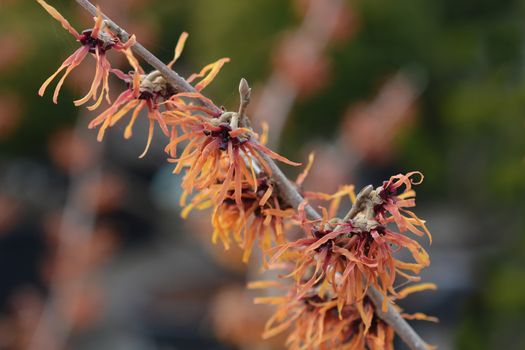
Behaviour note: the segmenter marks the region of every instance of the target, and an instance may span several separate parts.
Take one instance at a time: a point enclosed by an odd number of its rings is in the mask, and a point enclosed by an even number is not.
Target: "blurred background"
[[[419,311],[440,317],[440,323],[411,322],[424,338],[441,349],[525,349],[525,45],[525,0],[361,1],[335,0],[192,0],[100,0],[101,9],[167,63],[180,32],[188,31],[191,35],[176,70],[185,77],[220,57],[232,58],[205,93],[218,104],[237,109],[239,78],[248,78],[255,95],[249,111],[257,126],[266,119],[271,127],[270,145],[291,159],[304,162],[313,150],[317,159],[305,186],[310,190],[334,192],[341,183],[378,184],[395,174],[417,169],[426,175],[424,184],[418,187],[418,215],[426,220],[435,240],[428,248],[433,263],[423,274],[424,281],[437,283],[439,290],[414,295],[401,305],[409,312]],[[227,251],[210,243],[209,213],[195,213],[182,222],[178,203],[180,177],[173,175],[162,150],[163,134],[155,134],[156,145],[144,159],[138,159],[146,142],[146,125],[138,123],[132,140],[123,140],[123,127],[109,130],[103,143],[96,143],[96,130],[87,130],[87,122],[97,114],[75,109],[71,101],[86,93],[93,73],[93,60],[88,60],[68,78],[56,106],[51,101],[51,90],[43,99],[36,96],[39,86],[77,46],[73,38],[33,0],[0,0],[0,349],[109,349],[113,350],[224,349],[282,349],[282,339],[262,340],[259,333],[271,310],[252,304],[253,293],[244,291],[246,281],[260,279],[256,264],[242,265],[238,250]],[[91,18],[73,1],[51,1],[79,31],[92,26]],[[299,170],[286,168],[288,175],[295,176]],[[119,81],[114,81],[113,94],[119,90]]]

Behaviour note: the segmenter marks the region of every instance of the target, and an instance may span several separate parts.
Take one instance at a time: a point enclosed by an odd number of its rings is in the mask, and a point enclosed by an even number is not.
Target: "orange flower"
[[[134,69],[134,73],[126,74],[116,69],[110,70],[128,84],[128,89],[119,95],[114,104],[91,122],[89,126],[91,128],[101,125],[98,136],[99,141],[103,139],[106,129],[113,126],[129,112],[133,110],[131,119],[125,130],[124,138],[132,137],[132,128],[141,111],[146,108],[149,125],[148,137],[146,147],[140,157],[144,157],[150,147],[156,121],[164,134],[172,139],[177,139],[178,135],[177,126],[185,133],[187,124],[191,125],[198,121],[205,120],[202,112],[211,117],[218,117],[221,113],[220,108],[216,111],[203,107],[204,103],[214,106],[212,102],[197,92],[193,93],[178,93],[157,70],[146,74],[130,51],[123,51]],[[204,78],[197,85],[198,89],[202,89],[209,84],[218,73],[222,65],[229,59],[222,59],[213,64],[207,66],[200,74],[195,76]],[[180,36],[175,49],[174,58],[167,64],[170,68],[174,65],[182,53],[188,34],[184,32]],[[175,157],[174,148],[168,147],[170,154]]]
[[[376,350],[393,349],[394,331],[375,314],[374,307],[369,299],[365,298],[363,303],[357,305],[347,304],[339,311],[338,300],[323,290],[322,286],[305,295],[293,290],[284,296],[272,297],[262,297],[254,299],[256,304],[272,304],[277,306],[277,310],[267,322],[263,335],[264,338],[269,338],[286,331],[289,333],[286,343],[289,350],[309,349]],[[249,288],[264,288],[269,287],[286,288],[286,286],[280,285],[273,281],[249,283]]]
[[[53,17],[61,23],[64,28],[70,32],[82,46],[66,59],[56,72],[47,79],[42,85],[38,92],[40,96],[43,96],[48,85],[65,69],[65,73],[59,81],[55,89],[53,96],[53,102],[57,103],[58,96],[61,88],[65,80],[72,70],[78,66],[90,52],[95,58],[97,63],[95,76],[92,82],[91,87],[87,94],[82,98],[74,102],[77,107],[86,103],[91,99],[97,101],[92,105],[87,108],[91,110],[96,109],[101,103],[104,97],[110,104],[109,93],[109,86],[108,79],[111,68],[110,64],[105,55],[106,51],[112,49],[121,51],[125,51],[136,42],[133,35],[126,43],[121,43],[116,36],[104,30],[104,21],[101,13],[99,12],[95,20],[95,26],[91,29],[85,30],[80,34],[76,31],[64,17],[53,7],[48,4],[43,0],[37,0],[40,5]]]
[[[244,250],[243,261],[248,262],[254,245],[257,240],[262,252],[267,251],[275,242],[282,243],[284,238],[283,220],[290,217],[294,214],[294,210],[290,208],[282,208],[280,201],[273,189],[274,187],[269,179],[265,176],[258,176],[257,181],[257,191],[254,191],[249,183],[243,181],[241,193],[242,206],[238,206],[234,198],[234,189],[227,191],[226,198],[218,204],[217,197],[221,190],[221,184],[215,184],[196,195],[182,213],[183,217],[187,216],[190,210],[197,208],[203,209],[217,203],[214,207],[212,217],[212,222],[214,229],[212,239],[214,244],[220,239],[226,249],[230,248],[232,238]]]
[[[247,183],[255,192],[257,188],[257,174],[261,168],[269,175],[273,172],[261,155],[264,154],[270,157],[291,165],[300,165],[272,151],[257,141],[258,135],[244,125],[238,125],[238,117],[237,113],[225,112],[220,117],[210,119],[203,117],[195,116],[194,121],[185,125],[185,133],[172,139],[166,148],[172,154],[177,145],[183,141],[189,140],[179,158],[169,160],[177,165],[173,173],[179,173],[184,167],[188,168],[181,187],[190,194],[194,189],[202,190],[214,184],[220,184],[220,190],[215,198],[217,205],[223,202],[232,188],[234,201],[240,209],[243,205],[242,196],[243,183]],[[188,121],[183,116],[182,121]]]
[[[386,227],[395,217],[384,215],[411,204],[393,193],[400,186],[398,181],[391,181],[373,191],[357,205],[361,208],[354,217],[345,222],[337,218],[329,219],[329,212],[323,208],[324,214],[322,220],[308,220],[304,214],[304,202],[298,212],[298,218],[306,234],[306,238],[284,244],[275,249],[271,263],[276,263],[279,259],[291,262],[294,266],[293,271],[287,276],[294,277],[299,295],[307,293],[321,281],[328,281],[332,290],[338,297],[338,306],[341,311],[344,304],[361,303],[370,284],[376,286],[385,297],[390,294],[396,295],[394,284],[398,274],[411,281],[419,281],[418,273],[430,263],[428,254],[417,241]],[[402,223],[409,228],[423,225],[422,221],[414,216],[402,217]],[[411,262],[400,261],[394,254],[401,249],[406,249],[415,261]],[[337,197],[325,196],[337,204],[330,209],[331,216],[338,209]],[[408,177],[394,177],[405,184]],[[316,194],[316,198],[323,198],[321,194]],[[400,197],[407,196],[406,192]],[[413,192],[407,194],[413,196]]]
[[[419,172],[414,171],[406,174],[407,175],[400,174],[393,176],[380,187],[378,192],[382,202],[375,207],[376,214],[378,221],[383,224],[387,224],[391,222],[395,222],[400,232],[404,232],[408,230],[419,236],[426,235],[432,243],[432,237],[425,225],[425,221],[418,218],[413,212],[404,208],[410,208],[415,206],[415,193],[412,189],[412,185],[417,185],[422,183],[424,176]],[[415,174],[420,177],[419,181],[413,181],[412,178]],[[404,189],[398,194],[399,189],[404,185]]]
[[[231,60],[228,58],[223,58],[209,64],[203,68],[200,72],[196,74],[192,74],[187,80],[191,84],[196,78],[202,78],[195,86],[196,91],[201,91],[212,82],[212,81],[217,75],[220,71],[222,67],[225,63],[229,62]]]
[[[141,111],[145,108],[147,109],[147,117],[149,121],[149,129],[147,143],[144,152],[138,157],[142,158],[147,152],[150,146],[153,136],[155,121],[157,122],[165,135],[171,135],[167,124],[159,109],[160,104],[159,99],[163,97],[167,90],[166,85],[161,82],[159,87],[156,80],[160,75],[156,70],[148,75],[142,74],[143,70],[138,65],[134,72],[127,75],[114,69],[115,74],[125,81],[129,85],[128,89],[121,93],[112,105],[106,110],[90,122],[89,128],[93,128],[101,124],[97,139],[101,141],[107,128],[113,126],[125,116],[129,111],[133,110],[131,118],[124,132],[124,138],[129,139],[132,135],[132,128]]]
[[[293,264],[293,271],[286,277],[294,277],[299,296],[307,294],[321,281],[326,281],[330,284],[330,288],[339,296],[339,304],[340,309],[345,303],[357,303],[362,300],[366,292],[367,285],[375,280],[375,271],[379,263],[375,259],[364,254],[354,255],[352,251],[364,247],[364,243],[358,242],[358,236],[353,234],[353,226],[349,223],[343,223],[339,220],[335,220],[321,224],[321,220],[308,220],[303,217],[304,202],[299,210],[301,221],[301,226],[308,237],[292,242],[286,243],[276,248],[270,264],[275,264],[284,254],[284,260]]]
[[[257,242],[263,253],[263,265],[267,267],[266,256],[272,246],[284,243],[284,228],[292,223],[291,219],[295,214],[295,210],[288,205],[283,203],[277,192],[274,190],[275,186],[269,176],[256,171],[256,180],[253,184],[243,179],[241,190],[241,199],[242,205],[238,205],[235,199],[234,186],[230,186],[223,201],[219,196],[224,178],[223,174],[228,171],[223,171],[218,174],[216,183],[202,190],[191,199],[190,203],[186,205],[187,191],[181,198],[181,204],[184,208],[181,216],[186,217],[193,208],[205,209],[213,206],[212,223],[214,230],[212,239],[215,244],[219,239],[227,250],[231,246],[232,239],[244,250],[243,261],[248,262],[255,242]],[[313,161],[312,153],[307,166],[297,179],[296,184],[300,187]],[[261,138],[264,142],[266,127],[262,126],[265,130]],[[221,167],[228,161],[223,158]]]

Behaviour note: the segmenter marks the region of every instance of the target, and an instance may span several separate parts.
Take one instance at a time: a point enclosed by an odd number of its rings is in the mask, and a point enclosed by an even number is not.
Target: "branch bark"
[[[384,298],[380,292],[371,285],[368,290],[367,294],[375,305],[378,316],[391,326],[399,336],[408,346],[411,350],[428,350],[428,346],[393,306],[389,302],[387,311],[383,313],[382,306]],[[195,88],[188,83],[185,79],[169,68],[153,54],[137,41],[131,48],[136,55],[142,58],[162,74],[165,79],[179,92],[197,92]],[[298,191],[296,187],[284,174],[275,162],[269,157],[263,154],[264,160],[268,163],[272,173],[272,178],[275,182],[281,196],[288,204],[297,209],[304,199]],[[131,37],[128,33],[109,18],[103,14],[109,28],[117,35],[122,42],[126,42]],[[81,6],[94,16],[97,16],[97,8],[89,0],[74,0]],[[305,205],[306,214],[312,219],[320,219],[321,217],[317,211],[309,205]],[[221,111],[216,105],[205,102],[204,105],[213,111]]]

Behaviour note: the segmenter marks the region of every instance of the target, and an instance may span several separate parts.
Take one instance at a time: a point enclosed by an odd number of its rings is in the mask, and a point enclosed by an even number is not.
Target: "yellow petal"
[[[188,37],[188,33],[187,32],[183,32],[180,36],[176,45],[175,49],[174,58],[166,65],[171,69],[173,65],[178,59],[182,53],[185,43]]]
[[[397,293],[397,297],[398,299],[402,299],[409,295],[410,294],[417,292],[428,290],[436,290],[437,286],[433,283],[423,283],[415,285],[409,286],[403,289]]]
[[[423,313],[419,313],[409,314],[404,313],[400,315],[402,316],[402,317],[409,320],[423,320],[433,322],[439,322],[438,318],[437,317],[429,316]]]
[[[210,64],[204,67],[199,74],[191,76],[188,80],[190,81],[196,78],[200,77],[204,77],[199,83],[195,85],[195,90],[200,91],[210,84],[220,71],[222,67],[225,63],[229,62],[231,60],[228,58],[222,58],[213,63]]]
[[[48,4],[43,0],[37,0],[38,3],[54,18],[62,24],[63,28],[64,28],[70,32],[77,39],[79,39],[80,35],[79,34],[70,24],[55,8]]]

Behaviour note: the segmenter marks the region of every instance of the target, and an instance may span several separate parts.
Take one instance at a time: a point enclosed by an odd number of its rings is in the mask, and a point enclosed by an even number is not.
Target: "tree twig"
[[[369,185],[365,187],[357,194],[355,201],[355,202],[352,207],[348,212],[343,219],[344,222],[348,221],[354,218],[356,215],[358,213],[363,209],[364,201],[369,195],[372,191],[373,189],[373,185]]]
[[[367,293],[375,305],[378,316],[391,326],[404,342],[413,350],[429,350],[426,344],[421,338],[392,305],[388,304],[388,308],[385,313],[381,309],[384,297],[372,286],[370,286]],[[136,42],[131,48],[134,53],[142,58],[161,73],[166,80],[171,85],[179,92],[196,92],[195,88],[189,84],[186,80],[168,67],[141,44]],[[288,179],[277,165],[269,156],[262,154],[264,160],[268,163],[272,173],[272,177],[276,185],[283,200],[296,209],[305,200],[298,191],[294,184]],[[109,28],[124,42],[128,40],[130,36],[127,32],[106,16],[104,16]],[[75,0],[78,4],[84,8],[94,16],[97,16],[97,9],[89,0]],[[320,219],[321,217],[317,211],[309,205],[305,205],[306,214],[312,219]],[[218,107],[205,102],[206,107],[214,111],[221,111]],[[352,215],[356,214],[359,208],[356,208]],[[372,190],[366,186],[365,191]]]
[[[382,306],[384,297],[377,289],[370,285],[367,292],[367,295],[373,302],[376,308],[376,313],[379,317],[393,328],[401,339],[413,350],[429,350],[428,346],[419,335],[408,323],[392,305],[388,303],[388,307],[386,311],[382,311]]]

